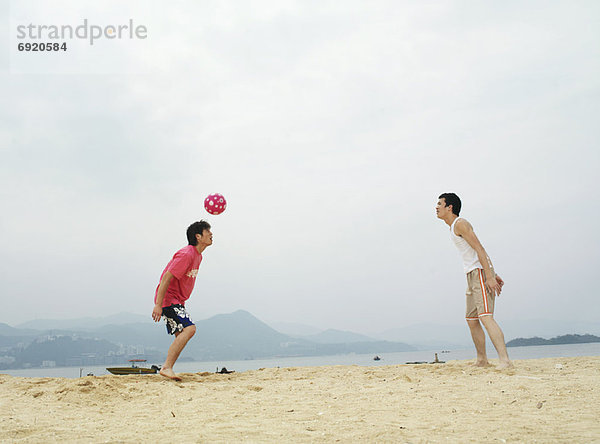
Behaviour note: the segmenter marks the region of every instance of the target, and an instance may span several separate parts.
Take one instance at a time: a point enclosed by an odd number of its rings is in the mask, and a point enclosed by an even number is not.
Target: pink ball
[[[218,193],[215,193],[208,196],[204,201],[204,206],[207,212],[213,215],[218,215],[225,211],[227,204],[226,200],[225,200],[224,196]]]

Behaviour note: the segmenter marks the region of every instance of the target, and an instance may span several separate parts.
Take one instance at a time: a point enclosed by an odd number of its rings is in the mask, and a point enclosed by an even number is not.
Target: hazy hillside
[[[93,354],[94,355],[106,355],[111,352],[113,353],[119,348],[114,344],[106,340],[94,339],[76,339],[70,336],[49,337],[42,341],[34,341],[27,347],[22,352],[19,357],[24,363],[28,363],[32,366],[41,366],[43,361],[55,361],[57,366],[65,366],[70,364],[69,359],[76,357]],[[80,362],[79,360],[76,365]]]
[[[39,334],[39,330],[23,328],[18,328],[9,326],[9,325],[4,323],[0,323],[0,335],[5,336],[19,336],[23,337],[30,336],[35,336]]]
[[[579,335],[576,334],[572,335],[563,335],[549,339],[545,339],[540,337],[526,338],[517,338],[506,343],[507,347],[516,346],[526,346],[549,345],[571,344],[590,343],[600,342],[600,337],[592,335]]]
[[[37,330],[16,328],[0,322],[0,348],[7,349],[20,345],[30,344],[35,338],[43,334],[44,332]]]
[[[222,314],[196,323],[197,327],[196,337],[189,345],[187,353],[195,357],[209,360],[214,359],[246,359],[284,354],[288,351],[301,351],[292,346],[298,342],[290,337],[276,331],[244,310],[239,310],[230,314]]]
[[[58,320],[56,319],[38,319],[25,322],[15,326],[20,329],[49,330],[53,329],[86,331],[108,325],[124,325],[134,323],[141,323],[149,320],[151,317],[141,315],[123,312],[118,314],[102,317],[90,317]]]
[[[64,329],[26,330],[5,326],[2,330],[13,336],[0,335],[0,343],[5,344],[0,354],[0,364],[6,368],[25,365],[36,366],[43,361],[56,361],[56,365],[80,362],[108,363],[125,362],[127,358],[144,358],[154,361],[162,361],[173,338],[166,334],[164,323],[155,323],[145,316],[144,322],[123,324],[109,324],[89,329],[89,325],[96,325],[102,321],[86,319],[72,320],[68,322],[54,321],[43,324],[53,327],[59,326]],[[262,358],[278,356],[308,356],[350,353],[378,353],[413,350],[411,346],[400,342],[378,341],[354,333],[331,330],[317,336],[318,342],[286,335],[275,330],[246,311],[240,310],[232,313],[217,315],[205,320],[196,321],[197,333],[182,353],[181,359],[208,360],[228,360]],[[80,326],[87,323],[88,329],[64,330],[66,326]],[[100,319],[114,320],[114,316]],[[32,336],[25,336],[22,332],[28,332]],[[24,337],[28,345],[23,347]]]
[[[297,323],[286,322],[268,321],[266,323],[276,330],[284,334],[295,337],[301,337],[318,334],[323,331],[323,329],[303,324]]]
[[[281,333],[275,330],[245,311],[241,310],[225,315],[218,315],[204,321],[197,323],[197,336],[190,343],[188,353],[196,359],[208,360],[219,359],[247,359],[276,356],[300,356],[323,355],[355,352],[356,353],[378,353],[394,351],[404,351],[414,349],[407,344],[382,341],[377,341],[347,344],[334,344],[316,343],[305,338],[295,338]]]
[[[444,348],[448,349],[473,346],[469,331],[465,321],[456,319],[456,323],[444,325],[429,323],[420,323],[389,330],[373,335],[373,337],[386,340],[407,342],[422,348]],[[536,320],[504,320],[500,317],[498,321],[504,333],[506,339],[523,338],[536,336],[547,337],[553,337],[570,334],[585,334],[600,335],[600,322],[596,323],[589,322],[535,319]]]

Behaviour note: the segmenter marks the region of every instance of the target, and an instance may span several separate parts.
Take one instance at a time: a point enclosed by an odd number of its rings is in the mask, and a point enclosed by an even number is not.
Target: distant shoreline
[[[411,352],[379,353],[381,360],[375,362],[373,354],[346,354],[323,356],[288,357],[247,360],[222,360],[178,362],[176,368],[176,372],[214,372],[217,367],[242,372],[267,368],[316,367],[326,367],[344,365],[353,365],[361,367],[376,367],[402,365],[407,362],[422,361],[432,362],[435,358],[433,351],[415,351]],[[540,359],[564,357],[600,356],[600,342],[596,343],[568,344],[545,346],[521,347],[511,347],[509,353],[511,358],[515,361],[527,359]],[[56,377],[79,378],[81,367],[83,376],[91,373],[97,376],[108,374],[104,365],[93,366],[42,368],[14,369],[0,370],[0,374],[9,374],[13,376],[30,377]],[[475,348],[465,348],[450,351],[444,354],[438,354],[439,358],[447,362],[454,361],[469,361],[475,358]],[[497,357],[492,350],[489,356],[493,363]],[[160,365],[160,362],[148,361],[147,365],[154,364]]]
[[[600,342],[600,337],[588,334],[582,335],[572,334],[558,336],[550,339],[545,339],[540,337],[524,338],[516,338],[506,343],[507,347],[514,347],[548,345],[561,345],[574,344],[593,343]]]

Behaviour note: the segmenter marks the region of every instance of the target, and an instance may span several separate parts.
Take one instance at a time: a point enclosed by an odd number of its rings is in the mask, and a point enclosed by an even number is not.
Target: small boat
[[[137,363],[147,362],[145,359],[133,359],[129,361],[132,365],[129,367],[116,367],[106,368],[106,370],[115,375],[121,375],[144,374],[155,374],[161,369],[157,366],[153,364],[150,368],[144,367],[138,367]]]
[[[424,361],[416,361],[406,362],[406,364],[442,364],[446,362],[444,361],[440,361],[436,352],[434,355],[434,361],[430,362]]]
[[[378,361],[382,359],[380,357],[376,355],[373,359],[374,361]]]

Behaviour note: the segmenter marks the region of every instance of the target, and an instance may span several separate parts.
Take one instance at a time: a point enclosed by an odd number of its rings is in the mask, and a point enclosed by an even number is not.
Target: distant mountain
[[[321,343],[339,344],[342,343],[371,342],[375,342],[377,340],[364,335],[351,332],[332,329],[329,329],[316,334],[305,336],[303,338],[314,342]]]
[[[547,337],[554,337],[562,335],[575,334],[583,335],[590,334],[600,336],[600,322],[573,321],[555,320],[543,320],[539,319],[514,321],[514,320],[503,321],[501,318],[499,322],[507,338],[524,338],[536,336]]]
[[[10,348],[10,347],[20,343],[28,343],[32,341],[32,339],[39,335],[41,333],[39,331],[15,328],[3,323],[0,323],[0,347],[3,348]]]
[[[143,323],[136,323],[125,325],[118,325],[112,324],[103,326],[85,333],[89,336],[107,340],[117,344],[132,345],[140,345],[146,347],[153,347],[164,348],[169,346],[173,340],[173,336],[167,335],[164,322],[154,323],[151,319]]]
[[[110,324],[119,325],[143,322],[148,321],[149,317],[137,314],[123,312],[118,314],[101,317],[88,317],[62,320],[54,319],[38,319],[25,322],[16,326],[17,328],[22,329],[49,330],[53,329],[86,331],[101,327]]]
[[[294,337],[302,337],[311,335],[315,335],[323,331],[322,329],[307,325],[298,323],[280,322],[270,321],[266,323],[276,330],[284,334]]]
[[[436,348],[453,349],[472,346],[472,342],[466,322],[457,321],[453,324],[444,325],[429,323],[420,323],[388,330],[371,336],[381,339],[406,342],[423,349],[432,349]],[[600,335],[600,322],[569,321],[536,319],[520,320],[503,320],[501,317],[498,321],[506,338],[523,338],[536,336],[549,337],[571,334],[585,334]]]
[[[188,353],[193,355],[196,359],[200,357],[207,360],[218,359],[246,359],[284,354],[291,350],[301,353],[303,342],[296,340],[273,329],[243,309],[229,314],[221,314],[196,323],[197,329],[196,337],[189,345]]]
[[[39,334],[39,331],[30,329],[12,327],[4,323],[0,323],[0,335],[5,336],[21,336],[25,337],[30,336],[34,336]]]
[[[41,366],[43,361],[53,361],[59,366],[68,366],[71,362],[69,360],[79,356],[90,355],[105,355],[109,353],[114,353],[118,348],[116,345],[105,340],[93,339],[74,338],[70,336],[59,336],[34,341],[27,347],[22,352],[19,356],[20,360],[32,366]],[[79,359],[75,364],[79,364]]]
[[[289,336],[275,330],[246,311],[239,310],[233,313],[217,315],[205,320],[196,321],[197,333],[183,351],[181,359],[192,359],[202,361],[248,359],[282,356],[312,356],[351,353],[384,353],[413,350],[412,346],[401,342],[379,341],[354,333],[331,330],[316,338],[321,341],[328,337],[332,342],[328,343]],[[124,362],[128,356],[143,357],[154,361],[163,359],[174,337],[166,334],[164,323],[156,323],[144,316],[144,322],[124,324],[110,324],[84,330],[45,329],[36,331],[40,340],[32,336],[28,337],[29,346],[16,348],[16,336],[0,336],[0,340],[4,340],[15,348],[4,352],[6,360],[13,362],[11,366],[26,365],[38,365],[42,361],[51,361],[72,363],[79,362],[113,362],[116,358]],[[81,325],[80,319],[74,321],[43,324],[53,326]],[[62,344],[61,352],[57,354],[57,359],[49,359],[56,351],[56,344]],[[5,330],[15,334],[22,330],[6,326]],[[82,350],[86,347],[90,348],[85,354]],[[114,317],[103,318],[111,321]]]
[[[552,345],[588,343],[600,342],[600,337],[592,335],[587,335],[570,334],[556,337],[550,339],[546,339],[538,337],[528,338],[517,338],[506,343],[507,347],[522,346]]]
[[[246,311],[240,310],[233,313],[224,315],[218,315],[198,323],[196,337],[189,344],[189,353],[196,359],[208,360],[221,359],[244,359],[263,358],[277,356],[309,356],[348,353],[379,353],[395,351],[404,351],[414,349],[406,344],[381,341],[347,344],[329,344],[319,343],[303,338],[297,338],[286,335],[275,330]]]

